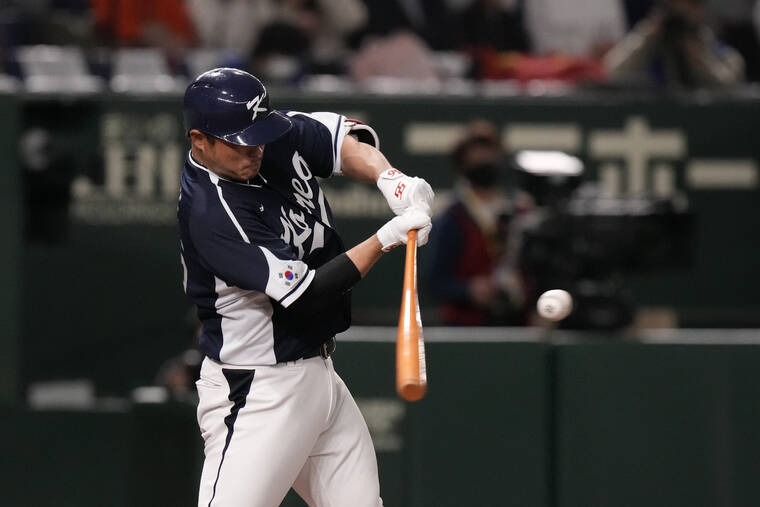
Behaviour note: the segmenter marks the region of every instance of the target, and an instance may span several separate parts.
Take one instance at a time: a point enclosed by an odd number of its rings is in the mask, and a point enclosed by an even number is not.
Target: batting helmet
[[[206,72],[197,77],[187,88],[184,97],[184,119],[187,132],[194,129],[236,145],[253,146],[263,145],[272,142],[287,132],[292,126],[291,120],[279,111],[270,109],[267,91],[263,84],[254,76],[241,70],[230,68],[218,68]]]

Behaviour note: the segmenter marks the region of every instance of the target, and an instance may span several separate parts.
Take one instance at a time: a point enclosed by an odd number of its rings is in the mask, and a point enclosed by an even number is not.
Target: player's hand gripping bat
[[[427,382],[424,343],[417,290],[417,230],[409,230],[404,273],[402,302],[400,312],[397,337],[396,360],[396,387],[400,397],[407,401],[419,401],[426,392]]]

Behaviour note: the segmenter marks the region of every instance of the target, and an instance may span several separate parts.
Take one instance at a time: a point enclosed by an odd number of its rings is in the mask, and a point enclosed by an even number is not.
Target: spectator
[[[396,32],[412,32],[418,35],[432,50],[448,50],[455,49],[457,41],[455,34],[460,28],[459,23],[454,21],[447,2],[443,0],[363,0],[368,9],[368,23],[361,35],[362,41],[367,35],[382,36],[392,35]]]
[[[181,354],[165,361],[161,366],[156,376],[156,384],[165,388],[170,399],[176,401],[184,401],[197,404],[198,400],[195,383],[199,378],[201,362],[203,358],[199,351],[194,348],[185,351]]]
[[[93,22],[91,14],[89,0],[10,0],[0,7],[0,52],[11,46],[41,44],[90,46],[94,39]]]
[[[184,49],[194,45],[196,40],[194,28],[183,0],[135,0],[131,1],[113,0],[90,0],[95,16],[96,26],[102,41],[108,45],[121,46],[152,46],[162,48],[171,64],[178,64]]]
[[[645,18],[655,4],[657,0],[624,0],[627,22],[626,26],[630,29],[636,25],[640,21]]]
[[[428,86],[440,83],[435,67],[431,64],[431,57],[429,49],[417,35],[407,31],[400,31],[383,38],[369,37],[351,60],[349,72],[352,78],[359,83],[364,83],[376,77],[388,77],[414,81],[417,85]]]
[[[706,24],[707,13],[702,0],[664,0],[643,21],[605,56],[604,63],[611,81],[630,84],[649,83],[660,85],[686,87],[732,85],[743,81],[744,73],[743,59],[735,50],[718,40]]]
[[[311,8],[316,17],[316,22],[309,32],[312,39],[311,56],[314,63],[321,65],[328,65],[344,58],[348,51],[347,41],[350,35],[356,32],[365,26],[368,20],[368,12],[364,3],[360,0],[315,0]]]
[[[600,58],[607,50],[625,35],[625,15],[623,6],[620,0],[528,0],[526,4],[526,20],[529,36],[532,41],[534,53],[541,55],[560,53],[583,57]]]
[[[567,84],[598,82],[603,80],[603,70],[599,59],[600,53],[612,45],[612,37],[598,36],[607,33],[623,34],[622,11],[617,4],[603,1],[604,8],[578,14],[578,1],[591,7],[592,0],[575,0],[570,7],[564,0],[554,5],[554,0],[475,0],[458,17],[462,25],[465,42],[473,57],[473,74],[476,78],[488,80],[511,80],[523,83],[539,80]],[[621,26],[614,30],[606,25],[617,25],[619,20]]]
[[[493,49],[497,51],[529,51],[529,41],[524,27],[522,6],[520,1],[514,0],[507,4],[501,0],[475,0],[457,13],[456,17],[459,21],[461,38],[459,46],[472,50],[485,49]]]
[[[254,53],[255,59],[253,67],[257,73],[272,79],[283,78],[276,74],[276,67],[291,59],[290,66],[296,77],[301,72],[336,73],[344,73],[343,61],[347,52],[346,41],[349,35],[363,26],[367,18],[367,9],[360,0],[283,0],[276,6],[274,19],[263,30]]]
[[[202,331],[202,327],[194,310],[188,311],[185,322],[189,331],[188,335],[189,339],[188,348],[178,355],[166,359],[160,367],[156,375],[155,384],[165,388],[170,399],[176,401],[184,401],[197,404],[198,398],[195,384],[199,377],[201,364],[203,357],[197,347],[198,340]]]
[[[219,49],[234,51],[243,61],[248,61],[264,27],[274,20],[276,7],[274,0],[187,0],[187,8],[194,25],[201,47]]]
[[[438,220],[431,235],[432,255],[427,278],[431,291],[441,302],[441,318],[445,325],[509,325],[524,324],[526,292],[517,269],[508,262],[508,224],[514,202],[508,198],[499,181],[504,155],[497,128],[489,122],[475,121],[468,126],[465,134],[453,149],[452,157],[456,178],[455,199]]]
[[[745,71],[747,79],[753,81],[760,80],[760,39],[753,22],[753,8],[760,3],[755,0],[706,0],[706,6],[709,14],[710,24],[716,32],[717,37],[740,53],[746,65]]]

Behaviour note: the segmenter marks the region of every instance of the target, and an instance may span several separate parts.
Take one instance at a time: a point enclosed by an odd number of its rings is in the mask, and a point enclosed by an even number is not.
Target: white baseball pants
[[[317,357],[269,366],[244,367],[223,365],[205,358],[197,384],[199,393],[198,422],[205,445],[205,459],[200,484],[198,507],[278,507],[291,486],[312,507],[381,507],[376,456],[366,424],[348,389],[333,368],[332,360]]]

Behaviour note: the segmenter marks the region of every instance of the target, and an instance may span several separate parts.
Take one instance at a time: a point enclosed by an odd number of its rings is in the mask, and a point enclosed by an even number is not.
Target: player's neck
[[[195,161],[206,168],[210,170],[211,170],[207,162],[203,156],[203,154],[198,151],[193,147],[191,147],[190,154],[194,161]]]
[[[225,175],[220,173],[216,170],[214,170],[213,165],[209,164],[202,152],[198,151],[191,147],[191,156],[195,162],[199,164],[208,171],[219,177],[223,179],[230,179]]]

